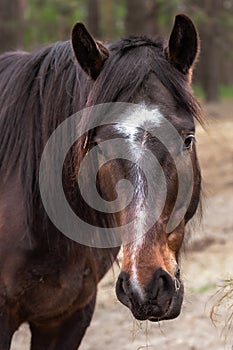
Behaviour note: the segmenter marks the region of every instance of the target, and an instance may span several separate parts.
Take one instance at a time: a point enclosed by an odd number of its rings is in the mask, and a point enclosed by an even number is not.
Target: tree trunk
[[[219,87],[220,83],[219,70],[219,58],[218,47],[215,34],[214,27],[211,31],[211,27],[210,24],[207,28],[203,28],[202,35],[202,43],[201,62],[200,66],[201,70],[201,79],[205,95],[206,102],[212,102],[210,101],[217,102],[219,99]]]
[[[199,30],[201,39],[201,49],[200,62],[198,65],[197,76],[203,88],[206,100],[216,102],[219,100],[219,87],[221,83],[221,69],[225,62],[225,59],[222,54],[222,48],[221,41],[225,39],[223,35],[225,24],[222,20],[225,9],[224,11],[223,0],[196,0],[191,3],[197,6],[199,14],[201,10],[206,21],[202,21],[199,26]]]
[[[127,35],[138,35],[147,34],[147,25],[146,20],[147,14],[146,7],[147,9],[146,3],[145,1],[139,0],[126,0],[126,12],[127,10],[126,19],[126,31]]]
[[[102,39],[109,41],[113,39],[114,37],[114,19],[115,21],[114,14],[114,4],[113,0],[101,0],[101,15],[102,21],[103,27],[102,25],[103,32]]]
[[[22,40],[23,30],[22,26],[23,18],[23,12],[25,4],[25,0],[0,0],[0,52],[3,52],[11,50],[19,49],[22,45]]]
[[[156,37],[161,34],[161,30],[159,24],[160,7],[161,5],[158,1],[150,0],[146,0],[145,2],[147,7],[146,24],[146,29],[147,27],[146,34],[152,37]]]
[[[100,17],[99,0],[88,0],[87,3],[87,23],[88,29],[95,38],[100,38],[101,33],[100,32]]]

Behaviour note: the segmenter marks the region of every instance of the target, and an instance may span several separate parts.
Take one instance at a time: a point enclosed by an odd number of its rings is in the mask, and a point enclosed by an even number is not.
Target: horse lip
[[[159,322],[165,320],[173,319],[179,316],[179,314],[181,310],[181,304],[179,308],[179,313],[177,309],[175,313],[174,314],[175,306],[176,301],[177,303],[177,298],[176,296],[172,298],[168,304],[166,311],[163,316],[160,317],[152,316],[147,319],[152,322]]]
[[[148,320],[152,322],[156,322],[163,321],[170,313],[170,312],[173,308],[173,300],[172,298],[169,302],[164,315],[159,317],[153,316],[149,317]]]
[[[168,302],[164,316],[165,318],[168,313],[169,315],[169,313],[173,306],[173,302],[174,298],[173,298]]]
[[[148,320],[152,322],[158,322],[164,320],[161,318],[157,318],[153,316],[151,317],[149,317]]]
[[[156,322],[162,321],[167,318],[165,317],[170,318],[168,317],[173,308],[173,299],[171,299],[168,303],[166,310],[164,314],[165,315],[159,316],[149,316],[149,317],[145,315],[146,316],[140,315],[135,315],[133,311],[132,309],[131,311],[136,319],[142,321],[149,320],[147,321]]]

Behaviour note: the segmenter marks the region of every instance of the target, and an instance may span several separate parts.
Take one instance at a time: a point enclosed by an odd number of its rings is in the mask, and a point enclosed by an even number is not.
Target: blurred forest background
[[[72,25],[79,20],[83,21],[87,26],[89,30],[96,38],[106,41],[110,41],[122,36],[144,34],[154,37],[168,35],[176,13],[186,13],[193,19],[199,31],[202,43],[201,56],[194,77],[194,81],[197,93],[208,101],[217,101],[222,97],[233,97],[233,0],[116,0],[11,0],[0,0],[0,52],[16,49],[33,50],[44,44],[61,40],[68,40]]]

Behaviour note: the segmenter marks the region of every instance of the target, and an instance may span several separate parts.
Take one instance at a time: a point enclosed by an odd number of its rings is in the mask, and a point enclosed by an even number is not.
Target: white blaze
[[[164,118],[157,107],[150,109],[144,104],[142,104],[135,109],[131,115],[127,116],[121,124],[121,125],[127,134],[129,139],[133,139],[138,131],[137,127],[145,130],[145,133],[150,130],[161,125]],[[132,270],[132,286],[138,293],[143,300],[144,294],[139,282],[138,276],[137,265],[137,259],[138,253],[143,245],[145,238],[145,231],[144,229],[146,217],[146,213],[143,207],[143,194],[140,199],[141,174],[139,172],[138,177],[139,196],[138,201],[136,208],[137,223],[137,227],[135,227],[135,240],[132,244],[131,262]],[[145,139],[142,143],[141,148],[135,147],[135,160],[139,160],[143,156],[144,150]]]

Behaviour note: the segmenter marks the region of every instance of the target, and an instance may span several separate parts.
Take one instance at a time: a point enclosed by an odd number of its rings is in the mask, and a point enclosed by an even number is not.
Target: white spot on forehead
[[[156,105],[154,108],[150,108],[144,104],[142,104],[135,106],[132,110],[128,111],[122,116],[123,118],[121,124],[127,127],[131,127],[135,128],[137,127],[141,127],[146,130],[150,130],[151,128],[158,127],[161,125],[164,118],[160,111],[158,107]]]

